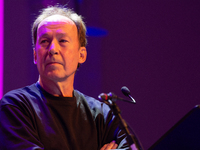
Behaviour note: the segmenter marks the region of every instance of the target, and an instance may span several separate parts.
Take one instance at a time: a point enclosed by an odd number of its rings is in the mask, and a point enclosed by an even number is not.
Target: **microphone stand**
[[[131,145],[134,144],[136,145],[134,146],[136,146],[138,150],[143,150],[143,149],[135,135],[131,134],[130,133],[128,129],[128,126],[125,121],[121,116],[121,112],[119,108],[116,103],[110,100],[104,102],[107,104],[108,104],[111,109],[116,117],[118,117],[120,121],[120,127],[126,130],[125,131],[125,132],[127,136],[127,141],[129,145],[130,149],[131,150]]]

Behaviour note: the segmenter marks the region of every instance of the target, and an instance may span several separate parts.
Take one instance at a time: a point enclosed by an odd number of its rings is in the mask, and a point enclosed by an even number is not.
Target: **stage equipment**
[[[115,116],[119,118],[120,122],[120,127],[124,129],[127,136],[127,143],[129,144],[130,150],[135,150],[135,149],[139,150],[143,150],[143,148],[138,139],[133,131],[134,130],[130,130],[134,133],[131,134],[128,128],[128,126],[125,120],[122,118],[120,109],[119,108],[115,102],[118,100],[128,102],[133,104],[137,103],[135,102],[131,99],[133,101],[126,100],[122,98],[119,97],[111,92],[107,94],[103,93],[101,93],[98,97],[99,99],[104,101],[104,103],[106,103],[110,108]]]
[[[151,150],[200,150],[200,109],[200,105],[197,105],[191,110],[179,121],[168,131],[154,144],[148,149]]]

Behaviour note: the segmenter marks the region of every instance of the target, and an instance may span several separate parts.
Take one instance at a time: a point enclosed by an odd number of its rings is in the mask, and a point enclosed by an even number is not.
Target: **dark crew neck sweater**
[[[107,105],[91,97],[87,96],[76,90],[73,91],[73,97],[57,97],[48,93],[37,83],[29,86],[11,91],[4,95],[4,96],[0,102],[0,147],[4,149],[17,149],[22,150],[29,149],[34,150],[38,149],[53,150],[96,150],[101,148],[105,144],[109,143],[114,140],[119,144],[119,148],[127,147],[124,131],[119,126],[119,121],[112,113]]]

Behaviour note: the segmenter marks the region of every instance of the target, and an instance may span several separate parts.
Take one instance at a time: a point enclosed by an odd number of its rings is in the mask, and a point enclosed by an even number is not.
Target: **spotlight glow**
[[[4,7],[4,0],[0,0],[0,99],[2,98],[3,94],[3,31],[4,17],[3,19],[4,15],[4,9],[3,11]]]

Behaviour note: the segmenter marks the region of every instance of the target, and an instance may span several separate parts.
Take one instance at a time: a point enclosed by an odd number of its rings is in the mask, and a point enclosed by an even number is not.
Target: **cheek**
[[[64,59],[67,66],[70,67],[71,66],[72,68],[72,66],[76,68],[78,64],[79,60],[79,53],[69,53],[65,54],[65,55]]]
[[[36,56],[37,57],[36,60],[38,62],[35,62],[39,65],[42,65],[43,60],[44,62],[45,53],[43,51],[39,50],[38,49]]]

